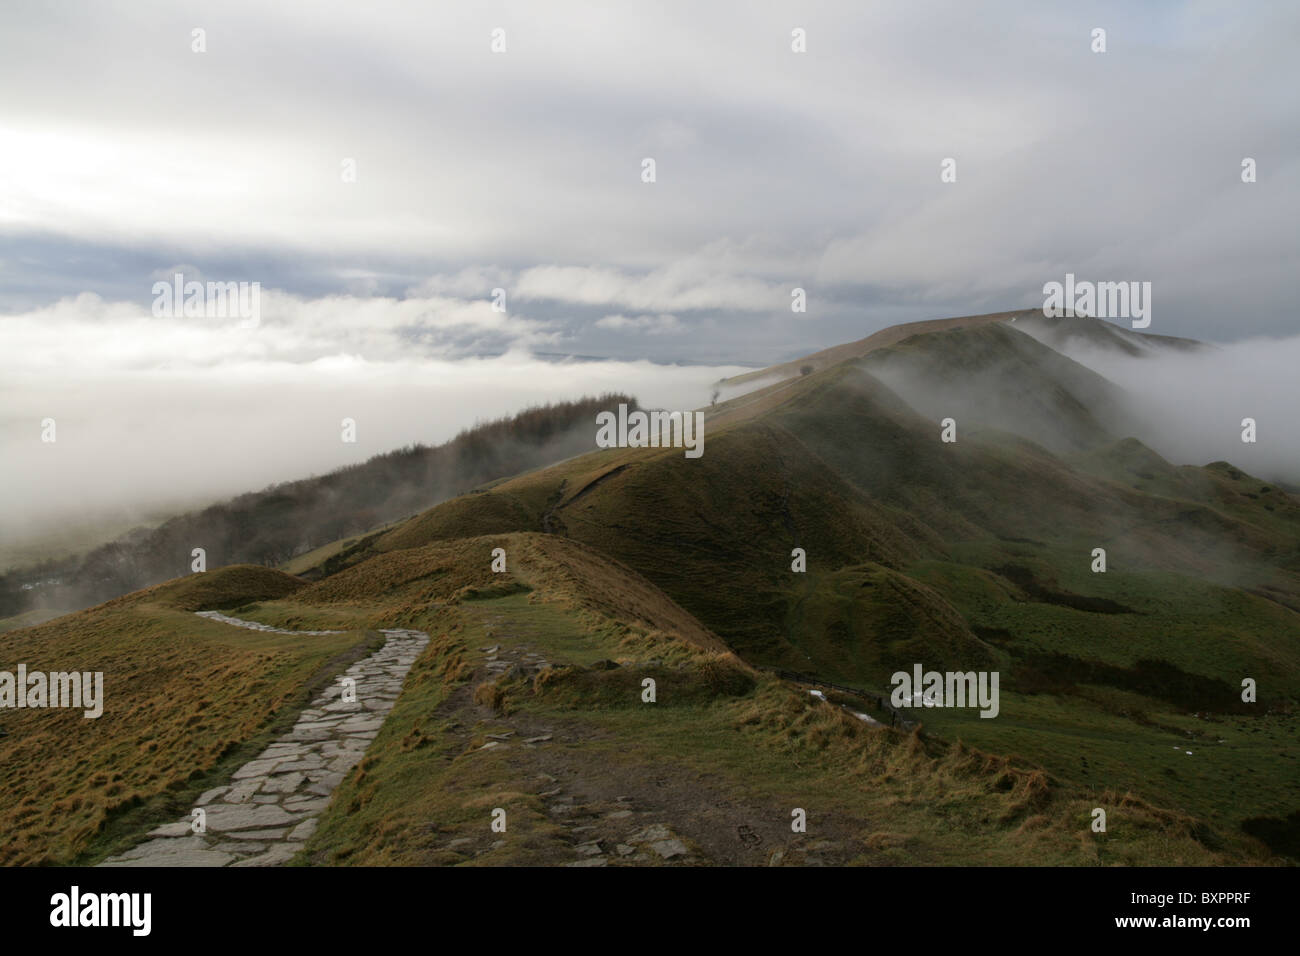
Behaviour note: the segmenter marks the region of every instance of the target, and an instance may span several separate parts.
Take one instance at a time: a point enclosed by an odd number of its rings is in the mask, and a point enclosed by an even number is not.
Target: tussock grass
[[[518,776],[511,746],[479,752],[488,735],[524,717],[584,734],[583,742],[564,745],[564,765],[617,762],[625,779],[659,775],[669,765],[695,767],[722,781],[731,797],[800,807],[815,799],[819,818],[873,821],[854,836],[858,862],[881,865],[898,863],[1053,864],[1220,864],[1264,859],[1249,845],[1224,837],[1188,814],[1160,808],[1123,792],[1093,796],[1027,761],[914,733],[869,728],[840,708],[815,701],[770,676],[757,674],[727,654],[714,654],[678,640],[681,656],[675,665],[655,661],[664,639],[628,638],[608,620],[584,622],[579,611],[559,598],[538,590],[493,600],[440,607],[435,611],[438,635],[413,669],[406,690],[375,743],[359,777],[346,781],[309,846],[309,862],[363,864],[534,864],[572,860],[566,833],[548,817],[535,780]],[[531,677],[506,674],[469,686],[477,647],[522,639],[556,665]],[[492,720],[472,726],[446,708],[451,695],[468,686],[471,701],[490,709]],[[511,837],[495,849],[487,832],[488,810],[500,806],[508,811]],[[1106,802],[1110,832],[1090,834],[1091,808]],[[640,678],[655,675],[659,702],[642,705]],[[568,650],[586,644],[584,664],[565,659]],[[450,841],[465,838],[472,850],[449,850]],[[622,654],[622,667],[607,661]]]
[[[263,740],[289,721],[321,683],[374,642],[361,632],[307,638],[261,633],[198,618],[187,609],[228,604],[291,591],[301,583],[268,569],[230,568],[163,585],[42,625],[0,635],[0,668],[13,671],[20,661],[31,671],[103,671],[104,712],[98,719],[84,719],[80,709],[3,710],[0,723],[9,734],[0,738],[0,864],[62,864],[97,859],[137,838],[143,828],[183,816],[196,795],[252,757]]]

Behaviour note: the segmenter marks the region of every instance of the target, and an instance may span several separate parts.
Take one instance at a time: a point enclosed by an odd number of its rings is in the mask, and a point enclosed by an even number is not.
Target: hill
[[[786,362],[734,376],[724,381],[728,386],[772,378],[791,378],[802,374],[805,365],[815,371],[831,367],[869,354],[876,349],[892,345],[912,336],[951,329],[966,328],[1030,317],[1041,312],[1030,309],[928,320],[889,326],[860,340],[835,346]]]
[[[209,567],[243,562],[275,566],[350,535],[359,535],[483,483],[563,459],[595,447],[588,424],[599,410],[636,400],[621,394],[534,407],[507,418],[475,425],[439,447],[409,446],[321,476],[285,483],[170,519],[153,529],[138,529],[83,555],[10,571],[0,576],[0,620],[36,609],[74,610],[189,572],[192,548],[204,547]]]
[[[873,350],[860,364],[918,412],[935,421],[948,417],[1010,432],[1031,439],[1056,453],[1076,451],[1117,440],[1129,424],[1121,391],[1104,378],[1022,333],[1012,323],[996,323],[921,334]]]
[[[1202,467],[1169,463],[1144,443],[1122,397],[1104,378],[1019,329],[1019,315],[957,319],[882,335],[825,357],[809,374],[795,375],[707,410],[705,455],[687,460],[678,448],[607,448],[502,478],[363,536],[346,537],[302,556],[293,575],[247,567],[195,575],[0,639],[10,654],[108,661],[145,688],[168,665],[195,667],[219,642],[232,673],[202,673],[189,691],[171,680],[127,711],[160,727],[163,747],[130,759],[89,733],[63,728],[69,783],[33,771],[39,748],[15,750],[6,821],[20,835],[18,860],[100,859],[192,800],[195,773],[207,784],[229,770],[221,755],[263,740],[273,722],[288,719],[292,674],[304,682],[327,669],[321,662],[372,645],[378,628],[417,628],[429,634],[378,734],[320,811],[319,825],[295,858],[300,864],[938,863],[1213,865],[1299,861],[1295,706],[1300,702],[1300,500],[1224,461]],[[892,708],[888,699],[894,671],[997,673],[1001,698],[994,719],[972,707]],[[288,630],[344,629],[331,635],[234,635],[190,612],[220,606],[239,618]],[[41,790],[80,808],[75,840],[42,816]],[[265,699],[243,717],[224,689],[231,681],[263,681]],[[11,765],[8,747],[27,747],[37,723],[0,741],[0,759]],[[95,788],[116,784],[136,802],[124,810]],[[123,763],[119,781],[99,782],[91,770]],[[187,722],[204,727],[202,746],[182,738]],[[819,699],[807,694],[810,679],[836,684]],[[500,810],[510,822],[503,835],[487,825]],[[790,829],[795,810],[810,821],[805,835]],[[955,418],[955,441],[946,441],[940,417]],[[1091,830],[1094,809],[1110,820],[1104,833]],[[144,742],[135,724],[122,725],[136,750]]]
[[[1045,317],[1041,309],[1023,309],[993,313],[919,321],[886,327],[860,340],[835,346],[792,360],[724,379],[721,384],[734,386],[762,381],[790,379],[806,373],[805,369],[816,371],[869,355],[877,349],[890,347],[911,337],[952,330],[978,328],[991,325],[1010,325],[1064,354],[1080,349],[1121,352],[1131,356],[1157,354],[1162,351],[1194,351],[1207,348],[1203,343],[1188,339],[1132,331],[1110,322],[1085,316],[1065,317]]]
[[[1194,340],[1134,331],[1114,323],[1098,319],[1075,317],[1048,317],[1038,311],[1030,314],[1017,316],[1014,323],[1017,330],[1032,336],[1052,348],[1066,355],[1087,351],[1120,353],[1132,357],[1150,357],[1169,352],[1182,353],[1201,351],[1211,347]]]
[[[1123,787],[1237,833],[1254,832],[1296,796],[1299,779],[1287,744],[1300,691],[1300,525],[1295,498],[1228,465],[1172,467],[1125,432],[1121,404],[1109,400],[1106,381],[1028,337],[988,322],[970,322],[913,335],[739,400],[711,412],[706,456],[694,462],[669,449],[610,449],[530,473],[436,507],[351,552],[353,563],[476,532],[547,531],[591,546],[643,574],[747,660],[878,691],[894,671],[919,661],[938,670],[998,669],[1002,672],[1003,716],[990,722],[949,710],[920,714],[929,730],[1001,753],[1016,753],[1078,785]],[[881,378],[926,395],[916,378],[952,381],[959,439],[945,444],[933,413],[920,414]],[[1266,673],[1256,705],[1240,700],[1241,680]],[[1237,774],[1259,775],[1260,789],[1245,797],[1232,785]],[[807,573],[790,571],[794,548],[808,552]],[[1105,574],[1090,571],[1098,546],[1108,554]]]
[[[57,632],[91,665],[106,636],[114,637],[113,691],[101,725],[88,728],[30,711],[0,744],[10,826],[6,862],[94,862],[134,844],[148,828],[185,815],[200,791],[219,784],[288,720],[305,690],[375,643],[367,629],[384,624],[426,628],[434,638],[412,668],[396,706],[354,770],[339,784],[297,860],[313,864],[738,865],[1067,862],[1221,863],[1260,857],[1247,840],[1210,850],[1195,820],[1121,793],[1087,794],[1021,762],[915,733],[871,728],[834,700],[823,702],[742,662],[679,606],[631,570],[563,536],[527,533],[456,540],[383,554],[311,586],[268,569],[237,567],[188,577],[64,618],[57,631],[19,631],[30,654]],[[214,606],[280,628],[350,627],[339,635],[309,638],[236,629],[187,612]],[[1115,828],[1106,838],[1079,839],[1090,806],[1099,800],[1115,808]],[[508,839],[493,834],[484,822],[497,811],[507,815]],[[809,814],[808,834],[790,830],[791,807]],[[504,550],[510,571],[491,571],[492,549]],[[65,741],[56,756],[47,743],[51,732]],[[232,697],[255,690],[258,708]],[[646,680],[655,681],[656,700],[645,701]],[[197,670],[200,656],[221,661]]]

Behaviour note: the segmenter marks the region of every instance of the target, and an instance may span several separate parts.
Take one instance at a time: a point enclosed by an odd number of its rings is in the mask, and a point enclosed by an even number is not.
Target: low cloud
[[[1251,339],[1191,352],[1159,352],[1134,357],[1093,349],[1062,347],[1061,351],[1115,383],[1132,399],[1134,416],[1141,430],[1136,436],[1174,464],[1202,465],[1223,459],[1260,478],[1300,485],[1300,382],[1300,340],[1300,336],[1280,339]],[[1242,442],[1242,420],[1255,419],[1257,440],[1253,443]]]
[[[642,331],[654,335],[677,333],[684,330],[683,324],[672,314],[644,315],[632,317],[617,314],[606,316],[596,321],[595,326],[605,329]]]
[[[531,404],[615,391],[630,392],[646,405],[688,409],[708,404],[710,382],[745,370],[738,366],[664,366],[645,361],[547,361],[531,354],[532,345],[553,341],[544,323],[491,311],[490,303],[443,298],[403,300],[333,296],[309,300],[272,291],[263,296],[263,322],[255,329],[241,329],[234,320],[156,318],[139,306],[83,295],[30,313],[0,318],[0,473],[0,539],[10,543],[50,533],[61,524],[97,522],[106,515],[157,513],[333,469],[414,442],[438,444],[476,421],[512,414]],[[356,420],[357,442],[341,441],[343,418]],[[54,418],[56,442],[42,442],[42,421]],[[493,346],[499,354],[467,354],[474,343]]]
[[[522,300],[551,300],[585,305],[618,306],[647,311],[671,311],[717,309],[748,311],[773,311],[788,307],[790,288],[749,275],[712,272],[694,257],[687,257],[668,266],[640,274],[605,267],[541,266],[523,270],[515,285],[515,294]]]

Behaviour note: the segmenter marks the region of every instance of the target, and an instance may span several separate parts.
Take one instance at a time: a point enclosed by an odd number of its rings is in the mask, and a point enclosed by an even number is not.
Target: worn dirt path
[[[837,865],[853,857],[853,829],[866,821],[818,821],[815,835],[794,833],[790,826],[792,806],[774,806],[739,795],[743,789],[721,774],[700,771],[685,761],[624,751],[611,758],[611,747],[617,750],[617,736],[576,712],[572,716],[539,718],[522,710],[505,716],[473,700],[473,686],[517,667],[532,674],[548,664],[566,663],[546,660],[531,640],[528,626],[488,609],[475,612],[493,634],[493,645],[477,648],[486,654],[473,679],[453,692],[440,706],[437,715],[449,721],[452,744],[446,755],[462,754],[473,736],[488,736],[483,749],[502,751],[511,780],[501,783],[541,796],[550,821],[563,829],[560,864],[574,866],[641,865]],[[491,851],[495,835],[486,832],[479,838],[455,838],[445,846],[469,858]]]

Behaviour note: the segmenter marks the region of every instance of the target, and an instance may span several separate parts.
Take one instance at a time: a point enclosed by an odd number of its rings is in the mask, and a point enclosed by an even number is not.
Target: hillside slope
[[[439,447],[410,446],[323,475],[289,482],[172,518],[151,529],[137,529],[83,555],[0,573],[0,620],[36,609],[74,610],[189,572],[192,548],[204,548],[208,566],[248,563],[276,565],[348,535],[360,535],[480,484],[563,459],[595,447],[588,423],[599,410],[637,402],[628,395],[614,394],[528,409],[510,417],[475,425]]]
[[[102,715],[87,720],[79,708],[3,710],[0,719],[0,824],[7,836],[0,847],[0,864],[68,864],[132,838],[147,822],[187,813],[195,798],[216,779],[238,765],[344,663],[363,653],[371,638],[359,630],[329,636],[285,636],[238,629],[195,616],[191,611],[287,597],[304,583],[267,568],[235,566],[169,582],[40,625],[0,634],[0,668],[8,670],[23,662],[29,672],[74,671],[102,674]]]
[[[31,712],[0,745],[18,861],[98,858],[151,823],[174,817],[195,789],[292,712],[293,686],[322,678],[326,662],[373,643],[376,628],[420,628],[432,637],[365,757],[341,782],[297,862],[326,864],[1158,863],[1212,865],[1298,861],[1296,736],[1300,683],[1300,500],[1224,462],[1198,468],[1164,461],[1135,434],[1108,382],[994,316],[856,342],[840,360],[708,410],[704,457],[688,460],[679,448],[609,448],[491,483],[364,537],[342,540],[302,562],[300,577],[248,567],[187,577],[48,624],[0,635],[11,655],[104,662],[141,687],[113,740],[58,724],[68,742],[48,778],[34,768],[49,740]],[[998,674],[1001,694],[993,720],[972,707],[908,708],[915,732],[888,727],[891,676],[914,669]],[[212,606],[279,628],[348,630],[340,636],[232,635],[189,612]],[[810,696],[788,672],[841,685],[823,701]],[[956,405],[956,441],[945,441],[936,402]],[[228,687],[251,680],[263,696],[251,710]],[[71,807],[80,828],[69,837],[56,820]],[[793,810],[808,812],[807,835],[789,829]],[[1090,830],[1095,807],[1109,813],[1107,833]],[[55,816],[41,815],[46,790],[61,796]],[[156,752],[136,720],[160,729]],[[511,821],[503,832],[488,826],[498,809]],[[123,765],[112,781],[94,768]]]
[[[917,335],[875,350],[859,363],[918,412],[935,421],[951,416],[961,425],[975,424],[1011,432],[1032,440],[1057,453],[1077,451],[1117,440],[1129,423],[1122,394],[1114,384],[1017,330],[1011,323],[997,323]]]
[[[878,692],[896,669],[999,670],[1003,697],[1000,719],[983,721],[967,710],[919,713],[928,729],[1001,753],[1018,753],[1076,785],[1122,787],[1239,833],[1289,833],[1282,809],[1300,796],[1300,779],[1290,746],[1300,692],[1300,502],[1224,463],[1200,468],[1166,464],[1129,435],[1100,378],[1018,332],[977,323],[912,337],[785,383],[739,417],[711,416],[704,457],[690,461],[674,449],[609,449],[513,479],[443,504],[385,533],[348,557],[356,562],[482,531],[543,531],[582,542],[639,571],[751,663],[796,670]],[[953,389],[1009,388],[988,407],[961,402],[957,442],[944,443],[934,414],[921,414],[880,380],[903,369],[955,381]],[[1032,432],[1058,421],[1068,439],[1059,450],[978,421]],[[1232,782],[1241,774],[1257,775],[1258,787],[1243,796]],[[1258,702],[1241,701],[1244,678],[1259,682]],[[807,572],[790,570],[796,547],[807,552]],[[1105,574],[1091,571],[1097,547],[1108,555]],[[1008,385],[998,372],[1010,363],[1024,371]],[[1274,835],[1275,850],[1293,837]]]

